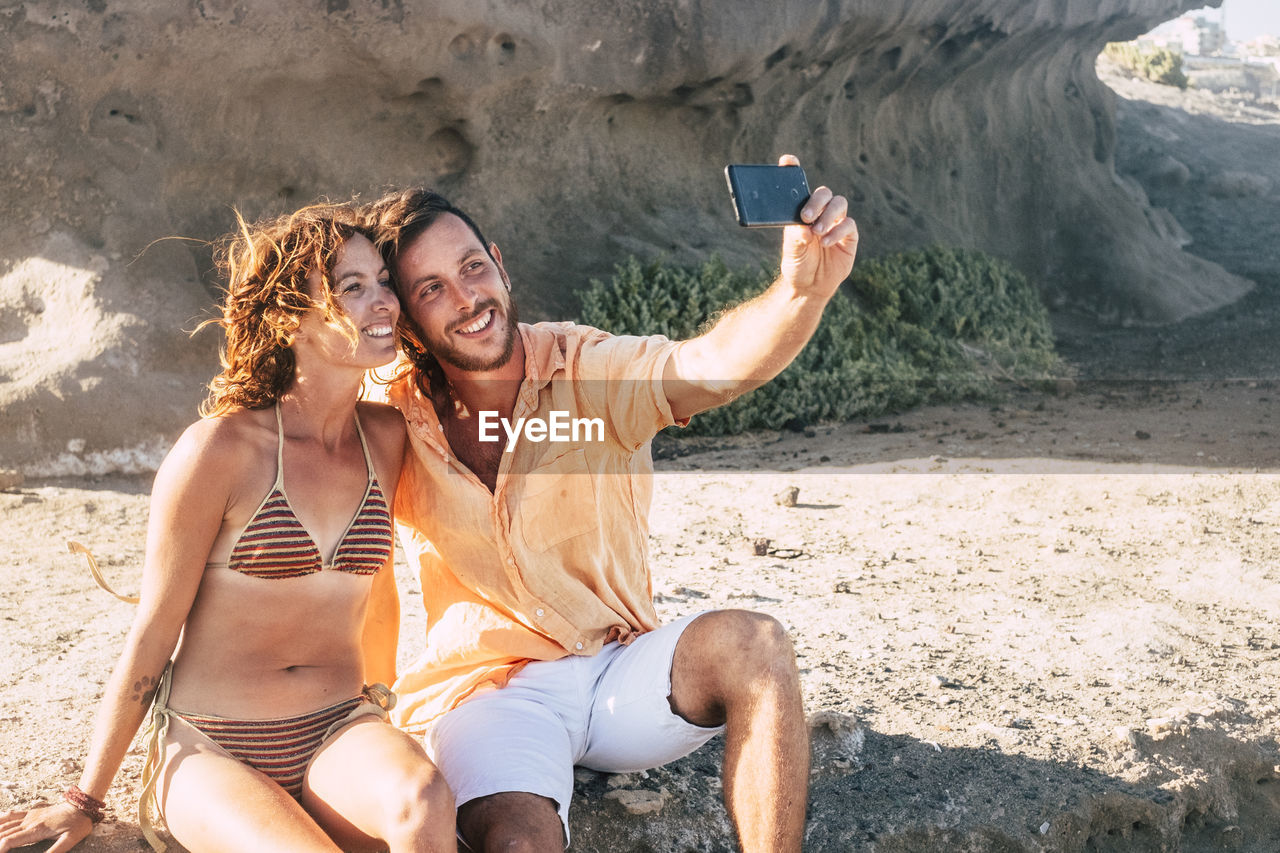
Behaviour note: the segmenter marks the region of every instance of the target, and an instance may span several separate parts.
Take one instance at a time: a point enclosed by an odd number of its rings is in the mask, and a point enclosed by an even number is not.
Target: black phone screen
[[[746,227],[777,226],[800,223],[800,212],[810,194],[803,168],[797,166],[733,164],[725,166],[726,177],[739,224]]]

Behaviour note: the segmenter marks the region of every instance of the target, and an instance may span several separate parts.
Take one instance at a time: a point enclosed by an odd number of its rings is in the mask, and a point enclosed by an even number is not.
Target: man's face
[[[441,363],[464,371],[481,372],[493,371],[507,363],[513,353],[517,319],[500,253],[494,245],[492,258],[471,229],[453,214],[444,214],[397,254],[394,265],[405,309],[420,330],[425,346]]]

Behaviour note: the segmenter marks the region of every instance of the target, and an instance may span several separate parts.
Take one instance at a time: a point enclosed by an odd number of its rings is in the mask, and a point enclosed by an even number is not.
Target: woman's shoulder
[[[274,465],[274,419],[269,409],[264,414],[271,419],[269,429],[261,411],[241,410],[203,419],[188,426],[172,447],[158,470],[153,489],[153,498],[167,496],[185,501],[206,500],[222,505],[253,473]]]
[[[252,442],[276,436],[277,426],[272,409],[239,409],[223,414],[202,418],[188,427],[180,440],[189,442],[193,445],[209,452],[222,452],[248,441]]]
[[[245,464],[257,464],[255,451],[268,445],[274,446],[275,423],[270,410],[237,410],[232,412],[202,419],[188,426],[173,447],[166,462],[172,461],[203,468],[210,466],[223,469],[235,468]]]

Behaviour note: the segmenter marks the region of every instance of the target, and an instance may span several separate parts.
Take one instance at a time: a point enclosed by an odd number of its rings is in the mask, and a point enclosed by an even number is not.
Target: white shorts
[[[678,639],[697,613],[642,635],[628,646],[610,642],[595,656],[573,656],[525,665],[504,688],[480,692],[440,718],[424,737],[426,749],[454,793],[458,807],[480,797],[506,792],[529,792],[555,801],[568,840],[568,812],[574,784],[573,767],[577,765],[604,772],[625,773],[659,766],[691,753],[724,729],[695,726],[673,712],[669,703],[672,661]]]

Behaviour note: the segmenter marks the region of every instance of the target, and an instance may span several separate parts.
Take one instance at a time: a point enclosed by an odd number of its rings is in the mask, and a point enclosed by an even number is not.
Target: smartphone
[[[782,226],[801,223],[800,212],[810,193],[804,171],[798,166],[757,165],[753,164],[733,164],[725,166],[725,174],[739,224],[745,227]]]

